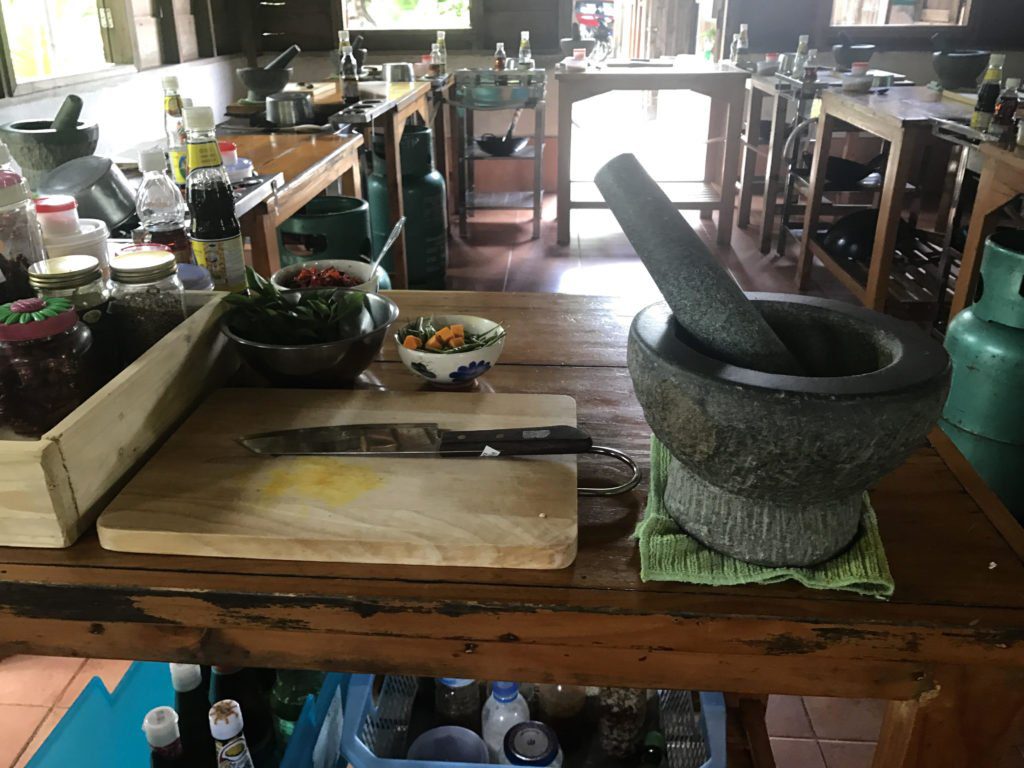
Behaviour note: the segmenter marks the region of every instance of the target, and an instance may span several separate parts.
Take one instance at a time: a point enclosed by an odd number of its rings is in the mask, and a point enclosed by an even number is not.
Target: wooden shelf
[[[718,185],[701,181],[685,181],[681,182],[658,182],[661,188],[679,209],[718,209],[721,204],[721,193]],[[577,209],[599,209],[609,207],[594,182],[574,181],[571,185],[571,207]]]
[[[492,155],[484,151],[474,142],[469,148],[467,156],[470,160],[476,161],[499,160],[533,160],[536,156],[536,150],[534,144],[530,143],[520,151],[514,154],[505,156],[500,156]]]
[[[530,210],[534,208],[534,195],[532,191],[497,192],[469,192],[467,196],[467,210],[523,209]]]

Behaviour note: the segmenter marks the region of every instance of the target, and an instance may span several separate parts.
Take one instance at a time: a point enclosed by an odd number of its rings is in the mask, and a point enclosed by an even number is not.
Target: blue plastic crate
[[[165,705],[173,707],[174,693],[167,664],[159,662],[133,662],[114,691],[110,694],[99,677],[93,677],[29,762],[27,768],[129,768],[149,765],[150,751],[141,728],[144,716],[152,708]],[[339,723],[349,674],[329,673],[317,697],[309,696],[280,765],[284,768],[334,768],[341,744]]]
[[[405,760],[410,719],[418,684],[416,678],[405,676],[388,676],[384,678],[378,696],[374,697],[374,675],[352,675],[346,701],[342,745],[342,754],[354,768],[445,768],[449,763]],[[725,768],[725,698],[719,693],[700,693],[700,714],[694,711],[689,691],[658,691],[662,725],[668,749],[667,768]],[[486,764],[459,763],[459,768],[487,768]]]

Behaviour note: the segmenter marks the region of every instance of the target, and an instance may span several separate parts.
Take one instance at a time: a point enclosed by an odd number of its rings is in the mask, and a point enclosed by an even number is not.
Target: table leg
[[[740,137],[743,113],[743,99],[741,94],[728,103],[728,114],[725,133],[725,142],[721,178],[721,201],[719,212],[717,244],[727,246],[731,244],[736,190],[740,156]]]
[[[817,139],[813,159],[804,220],[804,227],[797,264],[796,287],[801,291],[806,289],[813,261],[813,256],[810,249],[810,240],[816,230],[826,181],[825,177],[833,132],[835,131],[838,122],[831,114],[824,113],[819,117]],[[780,245],[780,255],[784,249]]]
[[[873,768],[959,768],[1001,765],[1024,713],[1024,683],[1019,672],[987,668],[953,670],[939,676],[936,687],[916,700],[891,702],[886,713],[872,764]]]
[[[533,215],[532,238],[537,240],[540,236],[543,196],[543,152],[545,117],[546,104],[541,100],[534,108],[535,127],[534,144],[535,156],[534,160],[533,189]]]
[[[743,156],[737,219],[737,226],[744,229],[749,226],[755,176],[759,156],[757,150],[760,145],[760,124],[764,92],[752,86],[748,80],[746,96],[746,142],[742,151]]]
[[[724,153],[723,142],[726,136],[728,119],[728,102],[712,98],[709,114],[708,142],[707,147],[704,179],[705,183],[722,185],[722,180]],[[701,209],[699,218],[707,220],[711,219],[713,211],[709,209]]]
[[[913,131],[906,131],[891,143],[883,184],[873,250],[869,267],[865,298],[865,305],[877,311],[884,311],[887,299],[891,268],[898,237],[898,229],[902,214],[905,187],[915,155],[917,133]]]
[[[571,189],[572,108],[573,102],[569,80],[562,80],[560,84],[558,118],[558,161],[557,184],[557,244],[564,246],[570,243]]]
[[[994,214],[1014,197],[1013,191],[996,183],[996,160],[986,159],[980,176],[978,188],[969,224],[965,247],[950,309],[950,320],[974,301],[985,239],[994,231],[996,218]]]
[[[243,218],[243,232],[250,237],[252,266],[257,273],[267,278],[281,268],[280,254],[275,217],[269,212],[260,212],[255,211]]]
[[[404,132],[404,124],[400,122],[396,115],[391,115],[384,120],[385,146],[385,153],[389,214],[389,223],[392,227],[404,214],[404,203],[402,194],[400,141]],[[392,265],[391,278],[393,289],[404,289],[408,288],[408,275],[406,257],[406,242],[404,230],[392,247]]]
[[[358,198],[362,198],[362,184],[360,168],[357,157],[351,166],[341,175],[341,184],[343,195]]]
[[[777,204],[781,174],[785,172],[783,168],[783,153],[786,137],[786,124],[787,102],[778,92],[772,100],[771,132],[765,178],[765,183],[763,199],[763,211],[760,242],[760,250],[762,254],[768,254],[771,248],[772,230]]]

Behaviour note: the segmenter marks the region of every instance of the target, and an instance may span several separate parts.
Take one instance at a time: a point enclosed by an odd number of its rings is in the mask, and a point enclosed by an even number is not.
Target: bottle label
[[[236,290],[244,286],[244,258],[242,237],[240,233],[230,238],[207,240],[191,238],[192,253],[196,264],[205,268],[210,272],[215,288],[222,290]]]
[[[185,185],[188,171],[187,162],[187,155],[184,147],[173,147],[169,149],[169,160],[172,177],[175,183],[181,186]]]
[[[166,95],[164,98],[164,110],[166,114],[176,117],[180,117],[182,114],[182,100],[180,95]]]
[[[343,80],[343,98],[346,103],[351,102],[358,102],[360,98],[359,83],[358,79],[346,76]]]
[[[234,738],[224,741],[216,741],[217,749],[217,760],[218,768],[254,768],[243,734],[240,734]]]
[[[217,141],[209,141],[205,142],[189,143],[187,146],[187,164],[189,173],[199,168],[210,167],[217,167],[222,165],[222,161]]]

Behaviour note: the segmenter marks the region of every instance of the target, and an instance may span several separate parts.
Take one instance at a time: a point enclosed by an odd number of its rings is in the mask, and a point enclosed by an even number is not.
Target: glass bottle
[[[255,768],[244,732],[244,722],[241,709],[237,701],[227,699],[217,701],[210,709],[208,715],[210,729],[215,745],[218,768]]]
[[[481,701],[480,688],[473,679],[440,678],[435,680],[435,710],[439,725],[455,725],[479,732],[481,725]]]
[[[174,255],[163,246],[151,244],[126,247],[110,259],[111,288],[109,311],[120,340],[121,361],[126,366],[139,357],[185,319],[184,290],[177,273]]]
[[[504,42],[498,42],[494,54],[494,71],[504,71],[506,67],[507,56],[505,48]]]
[[[609,756],[622,759],[634,756],[638,748],[647,712],[646,691],[641,689],[613,688],[601,688],[598,704],[599,719],[598,724],[599,743],[602,749]]]
[[[29,270],[29,281],[38,297],[67,299],[78,313],[81,321],[87,325],[92,333],[99,378],[97,386],[101,386],[115,376],[121,369],[118,338],[113,320],[108,313],[110,289],[103,277],[98,259],[88,255],[72,255],[43,260],[31,266]]]
[[[521,69],[533,69],[534,65],[529,30],[522,30],[518,55],[518,67]]]
[[[748,24],[744,23],[740,25],[738,36],[736,57],[735,64],[741,68],[745,68],[749,66],[749,31]]]
[[[272,755],[274,744],[274,731],[273,714],[267,689],[263,686],[258,669],[224,666],[215,666],[211,684],[211,698],[215,700],[231,699],[237,702],[245,716],[244,732],[250,752],[257,765],[261,765],[263,756]]]
[[[503,749],[498,762],[505,765],[529,766],[535,768],[563,768],[563,753],[557,736],[553,729],[544,723],[535,721],[525,721],[512,726],[505,735]]]
[[[798,45],[792,63],[791,73],[794,78],[802,79],[809,48],[809,35],[800,35],[798,39]]]
[[[158,147],[140,151],[138,168],[144,173],[136,195],[136,210],[142,227],[145,231],[148,241],[168,246],[179,263],[192,263],[192,258],[185,225],[187,207],[179,189],[165,173],[166,165],[162,150]]]
[[[33,291],[28,281],[28,268],[45,257],[42,234],[28,185],[20,174],[12,170],[0,170],[0,279],[0,304],[34,296]]]
[[[663,764],[666,753],[666,742],[662,733],[653,729],[646,735],[640,761],[641,768],[658,768]]]
[[[360,101],[358,65],[353,53],[353,48],[350,46],[345,46],[342,51],[341,66],[341,73],[343,96],[343,103],[346,105],[354,104]]]
[[[738,32],[733,34],[730,46],[730,63],[737,66],[739,62],[739,54],[740,36]]]
[[[447,73],[447,59],[446,32],[443,30],[438,30],[436,43],[437,43],[440,60],[441,72],[442,76]]]
[[[178,715],[170,706],[160,706],[150,710],[144,717],[142,728],[151,751],[151,768],[188,768],[191,764],[186,758],[179,732]]]
[[[1019,106],[1020,100],[1017,92],[1021,82],[1018,78],[1008,78],[994,110],[990,131],[993,135],[997,136],[1001,145],[1007,148],[1012,147],[1015,141],[1014,134],[1014,122]]]
[[[581,686],[556,684],[542,684],[537,686],[537,692],[539,719],[551,726],[555,731],[564,748],[571,751],[575,749],[584,734],[583,730],[580,726],[587,699],[586,688]]]
[[[182,745],[190,766],[197,768],[213,768],[216,763],[216,755],[208,721],[210,702],[208,684],[204,684],[202,670],[199,665],[171,663],[169,667],[174,695],[174,707],[178,714]]]
[[[235,213],[234,198],[227,173],[223,166],[216,136],[212,108],[200,106],[185,108],[185,124],[187,135],[188,173],[186,198],[191,216],[190,239],[194,263],[208,269],[217,289],[235,290],[244,285],[244,257],[240,225]]]
[[[70,301],[63,298],[44,298],[32,297],[0,305],[0,424],[21,436],[37,438],[61,421],[90,396],[98,386],[98,375],[90,330],[79,318]]]
[[[435,78],[439,77],[443,74],[443,70],[438,43],[433,43],[431,47],[430,62],[430,76]]]
[[[989,63],[978,91],[977,101],[971,120],[971,127],[983,132],[989,129],[1000,94],[1005,60],[1005,54],[995,54],[990,54]]]
[[[315,697],[322,689],[325,673],[318,671],[277,669],[276,680],[271,693],[271,708],[273,712],[276,737],[279,749],[284,750],[293,733],[307,698],[311,694]]]
[[[177,77],[170,76],[162,78],[162,84],[164,96],[164,124],[171,175],[175,183],[181,186],[185,185],[187,176],[186,155],[186,137],[183,116],[183,100],[179,93],[179,85]]]
[[[818,53],[817,49],[809,49],[803,68],[802,77],[803,89],[803,93],[808,96],[813,95],[817,78],[817,57]]]

